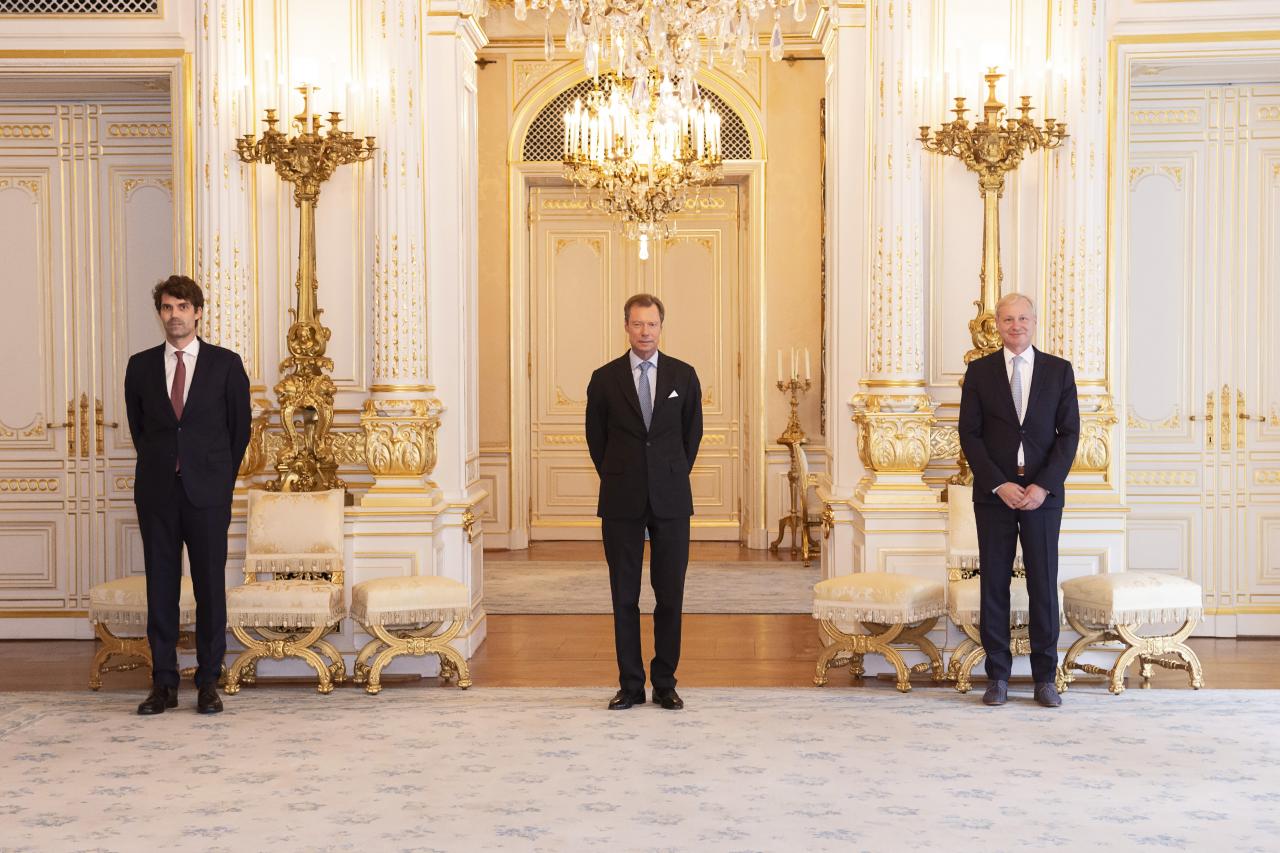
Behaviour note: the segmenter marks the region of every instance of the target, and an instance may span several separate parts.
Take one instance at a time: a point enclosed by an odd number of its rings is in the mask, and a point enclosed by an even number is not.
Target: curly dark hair
[[[196,310],[202,309],[204,304],[204,296],[200,287],[191,277],[175,274],[156,284],[153,290],[153,298],[156,310],[160,312],[162,296],[166,295],[189,302]]]

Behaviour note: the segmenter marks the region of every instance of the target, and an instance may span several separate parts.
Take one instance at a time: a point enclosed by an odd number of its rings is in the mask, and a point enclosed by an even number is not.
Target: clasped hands
[[[995,492],[1011,510],[1034,510],[1039,508],[1047,498],[1048,492],[1038,485],[1033,483],[1024,488],[1013,482],[1005,482]]]

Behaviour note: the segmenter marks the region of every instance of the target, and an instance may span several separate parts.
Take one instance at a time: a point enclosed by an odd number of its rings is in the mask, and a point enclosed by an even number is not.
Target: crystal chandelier
[[[575,184],[602,191],[602,207],[610,213],[621,215],[626,237],[640,241],[640,258],[647,259],[649,240],[670,238],[675,226],[667,217],[683,208],[694,188],[718,181],[722,178],[721,117],[696,90],[692,106],[682,104],[672,83],[654,72],[631,79],[611,73],[600,76],[584,103],[579,98],[564,115],[564,175]]]
[[[593,77],[607,68],[633,80],[652,69],[673,82],[682,103],[688,106],[695,100],[694,78],[699,67],[711,68],[715,62],[727,62],[736,72],[745,70],[747,51],[760,49],[758,23],[761,16],[771,13],[772,25],[768,54],[774,62],[783,58],[782,13],[790,6],[795,22],[803,21],[807,15],[806,0],[513,0],[516,20],[525,21],[530,9],[543,12],[546,22],[544,49],[547,61],[553,58],[555,48],[550,28],[551,16],[559,4],[569,16],[564,45],[574,53],[581,51],[587,74]],[[478,15],[487,15],[490,0],[478,0]]]

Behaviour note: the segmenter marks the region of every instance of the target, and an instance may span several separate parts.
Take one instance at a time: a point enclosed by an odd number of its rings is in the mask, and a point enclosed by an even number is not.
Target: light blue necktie
[[[648,361],[642,361],[639,365],[641,372],[638,385],[638,393],[643,421],[647,431],[651,423],[653,405],[652,396],[650,390],[650,383],[647,372],[655,365]]]
[[[1012,360],[1011,391],[1017,415],[1020,422],[1023,420],[1023,388],[1021,371],[1020,369],[1024,359],[1019,355],[1015,355]]]

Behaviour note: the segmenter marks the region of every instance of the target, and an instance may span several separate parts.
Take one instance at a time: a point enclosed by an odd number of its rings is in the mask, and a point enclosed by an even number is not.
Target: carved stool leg
[[[1140,689],[1150,689],[1154,666],[1153,660],[1150,656],[1140,655],[1138,659],[1141,682]]]
[[[850,650],[847,644],[840,639],[845,635],[830,622],[823,619],[820,623],[820,627],[834,642],[824,647],[819,656],[816,666],[814,681],[815,686],[823,687],[827,684],[827,671],[833,660],[842,653],[848,653]]]
[[[102,644],[95,654],[91,667],[89,682],[90,689],[97,691],[101,688],[103,674],[110,672],[123,672],[145,667],[151,669],[151,657],[149,644],[145,637],[118,637],[103,623],[94,623],[95,634]],[[114,658],[123,658],[126,662],[115,664],[109,663]]]
[[[366,684],[370,670],[368,661],[382,648],[383,644],[381,640],[372,636],[372,631],[368,625],[362,626],[372,637],[361,649],[356,658],[353,669],[353,681],[357,684]]]
[[[457,688],[465,690],[469,688],[472,684],[468,665],[459,652],[451,646],[446,644],[441,646],[436,653],[441,664],[441,668],[443,673],[447,661],[453,677],[456,681]]]
[[[232,632],[245,648],[236,658],[227,674],[224,692],[228,695],[234,695],[239,692],[242,680],[252,684],[244,678],[244,672],[255,670],[257,660],[267,655],[266,644],[254,637],[244,628],[237,626],[232,626]]]

